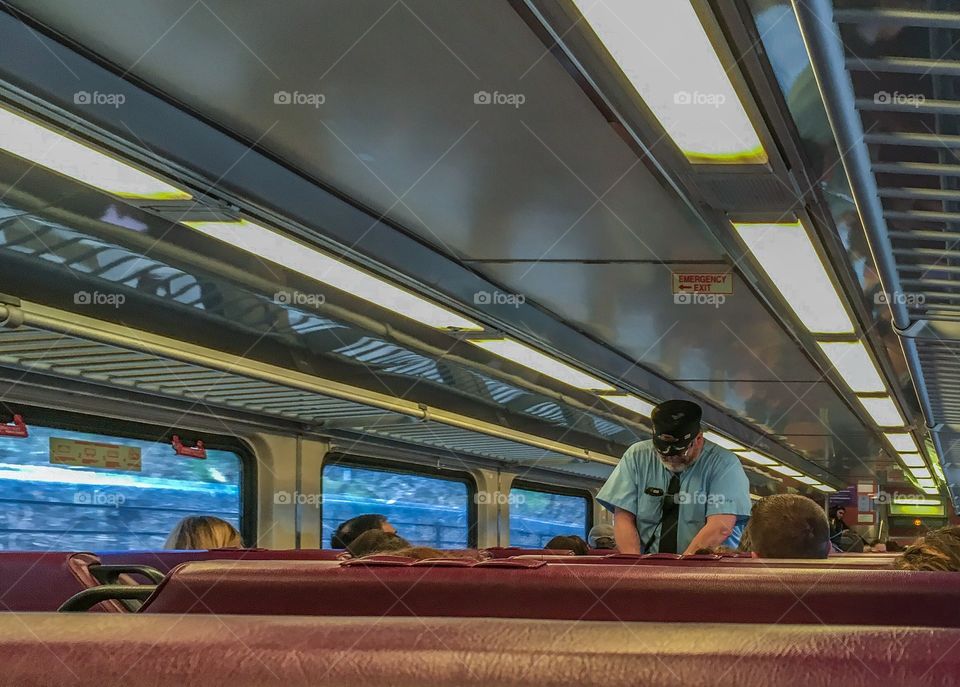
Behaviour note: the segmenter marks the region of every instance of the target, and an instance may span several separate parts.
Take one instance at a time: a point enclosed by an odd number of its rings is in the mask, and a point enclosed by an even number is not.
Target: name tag
[[[655,487],[647,487],[644,492],[645,494],[650,495],[656,497],[662,497],[664,493],[663,490]]]

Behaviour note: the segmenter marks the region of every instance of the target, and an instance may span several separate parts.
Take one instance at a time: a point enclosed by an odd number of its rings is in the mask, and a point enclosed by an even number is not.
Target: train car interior
[[[2,0],[0,21],[0,685],[165,686],[330,685],[448,687],[471,685],[949,685],[960,671],[960,40],[958,0]]]

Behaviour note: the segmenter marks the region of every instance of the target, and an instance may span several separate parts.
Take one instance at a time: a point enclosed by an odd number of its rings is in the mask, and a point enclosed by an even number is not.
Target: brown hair
[[[353,558],[376,554],[389,553],[393,554],[397,550],[410,548],[411,544],[405,539],[394,533],[389,533],[379,529],[372,529],[364,532],[351,541],[347,549]]]
[[[228,548],[236,548],[242,546],[240,534],[231,524],[219,518],[212,516],[189,516],[182,519],[172,530],[165,543],[165,549],[188,550]]]
[[[894,567],[903,570],[928,571],[960,571],[960,527],[953,526],[939,529],[928,533],[906,548],[903,552],[894,562]]]
[[[827,557],[829,549],[829,524],[822,508],[812,500],[804,496],[793,494],[777,494],[761,498],[753,508],[745,533],[752,551],[762,558],[818,559]]]
[[[584,540],[577,536],[555,536],[546,544],[545,549],[560,550],[570,550],[576,555],[587,555],[589,552],[589,548]]]

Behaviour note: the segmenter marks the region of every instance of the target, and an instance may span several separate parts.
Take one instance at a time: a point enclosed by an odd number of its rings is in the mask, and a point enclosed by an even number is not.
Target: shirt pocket
[[[662,503],[663,497],[656,497],[642,492],[638,502],[638,510],[636,516],[639,530],[646,528],[655,526],[660,522],[662,510]]]
[[[705,523],[706,517],[706,507],[707,495],[701,491],[695,491],[687,494],[686,498],[686,502],[681,504],[680,519],[692,524],[696,524],[698,529]]]

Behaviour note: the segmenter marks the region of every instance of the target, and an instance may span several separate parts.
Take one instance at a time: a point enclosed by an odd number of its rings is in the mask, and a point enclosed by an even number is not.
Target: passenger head
[[[829,526],[824,510],[812,500],[804,496],[788,494],[778,494],[763,498],[756,503],[747,526],[752,553],[761,558],[780,558],[807,559],[826,558],[830,549]]]
[[[401,549],[411,548],[411,544],[394,532],[389,532],[379,529],[369,529],[352,540],[347,549],[353,558],[376,554],[391,553]]]
[[[616,549],[614,526],[606,524],[601,524],[593,527],[588,534],[588,541],[591,549]]]
[[[703,449],[704,441],[700,425],[702,414],[700,406],[693,402],[682,400],[671,400],[659,403],[650,414],[653,425],[653,445],[662,464],[671,472],[680,473],[696,461]]]
[[[476,558],[459,551],[447,551],[435,549],[427,547],[418,547],[414,546],[390,552],[390,555],[421,560],[436,558]]]
[[[219,518],[211,516],[190,516],[182,519],[172,530],[165,543],[165,549],[188,550],[228,548],[236,548],[242,546],[240,534],[231,524]]]
[[[556,536],[548,542],[544,548],[554,550],[570,550],[576,555],[587,555],[589,552],[586,542],[578,536]]]
[[[930,571],[955,571],[960,572],[960,527],[953,526],[939,529],[928,533],[906,548],[903,552],[894,562],[894,567],[903,570]]]
[[[331,547],[335,549],[344,549],[349,548],[351,542],[366,531],[375,530],[381,530],[388,533],[395,533],[396,529],[390,524],[385,516],[377,514],[364,514],[350,519],[340,524],[331,537]]]

